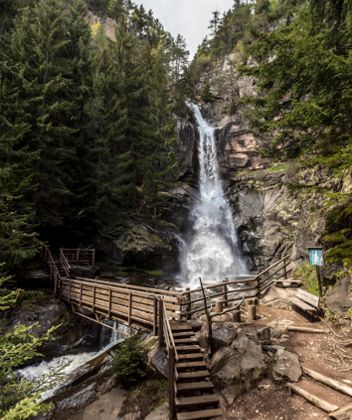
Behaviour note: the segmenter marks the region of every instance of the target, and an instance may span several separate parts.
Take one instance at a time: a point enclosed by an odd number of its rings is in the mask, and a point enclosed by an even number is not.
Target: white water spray
[[[193,227],[192,235],[181,255],[182,260],[182,277],[187,280],[187,286],[194,287],[199,287],[199,277],[206,282],[212,282],[246,274],[247,272],[246,266],[240,254],[237,235],[230,206],[223,189],[217,157],[214,128],[204,119],[198,106],[191,103],[186,103],[194,113],[196,119],[200,138],[198,145],[199,167],[199,197],[191,212],[191,220]]]

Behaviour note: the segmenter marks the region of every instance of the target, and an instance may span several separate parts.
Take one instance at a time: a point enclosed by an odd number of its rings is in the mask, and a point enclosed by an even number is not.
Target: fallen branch
[[[302,368],[304,373],[311,377],[312,378],[326,385],[327,385],[336,390],[344,393],[347,395],[352,396],[352,387],[349,386],[337,380],[328,377],[311,369],[307,368],[303,366]]]
[[[288,326],[288,331],[295,332],[313,333],[320,334],[328,334],[331,332],[328,330],[316,329],[307,327],[303,327],[291,325],[292,326]]]
[[[339,407],[333,404],[328,402],[317,396],[312,394],[306,390],[297,385],[293,384],[288,384],[288,386],[292,391],[301,396],[314,405],[324,411],[328,413],[334,412],[334,411],[338,410]]]

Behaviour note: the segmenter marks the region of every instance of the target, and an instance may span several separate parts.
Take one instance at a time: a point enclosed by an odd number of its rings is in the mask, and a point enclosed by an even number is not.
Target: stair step
[[[171,328],[172,332],[193,332],[193,330],[191,326],[189,325],[172,325]]]
[[[200,352],[201,349],[200,348],[198,345],[177,345],[176,343],[176,348],[177,352],[183,351],[192,352]]]
[[[195,335],[195,334],[193,330],[191,331],[177,332],[173,333],[174,338],[190,337]]]
[[[177,398],[175,399],[175,403],[177,408],[186,408],[194,406],[205,405],[215,404],[220,402],[218,401],[220,401],[218,396],[213,394],[214,395],[208,395],[196,396]]]
[[[176,388],[177,392],[188,391],[198,391],[210,390],[214,389],[214,384],[210,381],[197,381],[199,382],[180,383],[176,384]]]
[[[197,360],[199,359],[204,360],[204,354],[200,352],[196,353],[184,354],[178,354],[178,359],[179,361],[188,360]]]
[[[185,343],[183,344],[192,343],[198,343],[198,340],[195,338],[179,338],[174,340],[176,345],[179,344]]]
[[[177,379],[189,379],[204,378],[209,377],[209,371],[207,370],[198,370],[200,371],[188,372],[177,372]]]
[[[222,410],[220,409],[209,409],[207,410],[194,411],[188,412],[178,413],[177,416],[177,420],[191,420],[204,419],[222,416]]]
[[[207,364],[203,361],[192,361],[190,362],[180,362],[176,363],[176,368],[178,369],[197,368],[206,368]]]

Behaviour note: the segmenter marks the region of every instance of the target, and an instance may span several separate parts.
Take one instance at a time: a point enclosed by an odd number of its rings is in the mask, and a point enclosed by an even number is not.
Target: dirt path
[[[255,388],[238,398],[235,402],[232,409],[226,413],[224,419],[250,420],[304,420],[315,419],[324,420],[330,418],[327,414],[296,394],[292,394],[285,384],[277,384],[266,378]],[[290,332],[279,338],[279,343],[289,351],[297,354],[302,365],[330,377],[352,385],[352,370],[348,371],[341,370],[341,362],[333,351],[335,335],[331,334],[314,334]],[[321,322],[312,323],[296,312],[291,309],[287,299],[292,291],[288,291],[286,297],[284,292],[278,291],[277,295],[267,299],[267,306],[262,304],[257,307],[259,318],[256,322],[257,326],[275,325],[279,326],[291,325],[322,329],[327,329],[326,325]],[[351,402],[352,398],[343,394],[334,391],[330,388],[307,378],[302,378],[298,384],[306,390],[339,407],[343,406]]]

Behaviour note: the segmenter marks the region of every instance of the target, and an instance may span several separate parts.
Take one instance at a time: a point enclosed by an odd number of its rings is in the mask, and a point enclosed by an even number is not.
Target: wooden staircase
[[[204,355],[195,336],[191,321],[170,321],[170,326],[177,356],[175,366],[175,408],[177,420],[207,419],[222,416],[222,411],[219,406],[220,399],[215,393],[213,384],[210,379],[210,375],[205,362]]]

